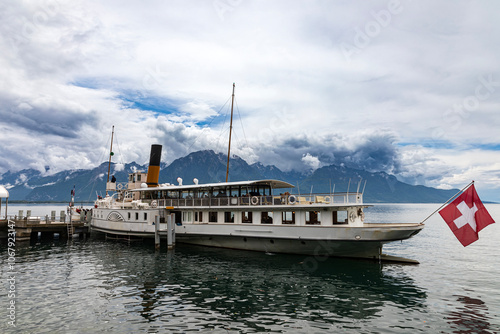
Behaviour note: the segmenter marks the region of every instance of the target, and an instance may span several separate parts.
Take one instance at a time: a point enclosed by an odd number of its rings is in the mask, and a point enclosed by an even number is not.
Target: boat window
[[[217,212],[212,212],[214,211],[210,212],[209,213],[209,222],[215,222],[216,224],[217,220]]]
[[[148,221],[147,220],[147,213],[144,213],[144,220]]]
[[[174,216],[174,220],[176,225],[178,226],[182,226],[182,218],[181,211],[171,211],[171,212]]]
[[[193,191],[183,191],[181,195],[181,198],[192,199],[194,198],[194,194]]]
[[[194,212],[194,221],[197,222],[202,222],[203,220],[203,212],[201,211],[198,211]]]
[[[318,211],[307,211],[306,214],[306,224],[312,225],[316,225],[320,224],[320,212]]]
[[[229,193],[231,197],[239,197],[241,193],[241,189],[239,188],[230,188],[230,189]]]
[[[179,197],[179,192],[175,191],[167,191],[166,198],[174,199]]]
[[[138,174],[137,177],[137,181],[141,181],[141,174]]]
[[[295,213],[294,211],[290,212],[291,211],[285,211],[287,212],[282,212],[282,223],[285,224],[295,224]]]
[[[334,211],[333,214],[333,222],[339,224],[349,223],[348,222],[348,218],[347,211]]]
[[[135,214],[135,220],[139,220],[139,214],[137,211]]]
[[[271,212],[262,212],[261,220],[261,224],[272,224],[273,222],[273,213]]]
[[[132,213],[128,212],[128,220],[132,219],[131,218],[131,214]]]
[[[227,195],[224,189],[222,189],[214,196],[217,197],[227,197]]]
[[[234,212],[224,212],[224,222],[227,223],[234,223]]]
[[[252,212],[242,212],[242,222],[245,223],[252,223]]]
[[[182,211],[182,221],[185,222],[191,222],[192,220],[192,212],[190,211],[186,212],[185,210],[183,213]]]
[[[244,197],[249,196],[249,189],[246,187],[242,188],[241,189],[241,195],[239,196]]]

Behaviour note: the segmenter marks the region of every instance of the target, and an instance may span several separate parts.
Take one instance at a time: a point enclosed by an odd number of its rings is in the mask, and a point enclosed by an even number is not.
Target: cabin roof
[[[179,190],[212,189],[210,188],[219,189],[225,189],[229,187],[250,186],[257,186],[261,185],[270,186],[274,189],[289,188],[295,188],[292,184],[284,181],[268,179],[268,180],[239,181],[233,182],[222,182],[202,184],[180,185],[168,185],[162,184],[157,187],[143,188],[135,189],[130,191],[159,190]]]

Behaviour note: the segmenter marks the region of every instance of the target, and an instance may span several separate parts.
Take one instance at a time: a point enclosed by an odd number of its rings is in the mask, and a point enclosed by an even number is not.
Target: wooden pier
[[[74,235],[79,235],[79,237],[86,237],[90,232],[89,223],[91,215],[90,211],[82,213],[78,220],[65,215],[64,211],[61,211],[61,215],[56,218],[54,210],[50,216],[40,217],[33,217],[28,214],[24,217],[21,211],[20,215],[12,216],[0,220],[0,239],[7,239],[9,231],[10,233],[13,227],[16,233],[15,242],[29,241],[33,238],[38,238],[39,233],[44,238],[54,237],[55,234],[58,234],[60,238],[73,238]]]

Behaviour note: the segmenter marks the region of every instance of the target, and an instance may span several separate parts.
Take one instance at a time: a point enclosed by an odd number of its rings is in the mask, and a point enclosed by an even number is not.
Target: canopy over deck
[[[159,190],[192,190],[215,189],[225,189],[229,187],[262,186],[268,186],[274,189],[291,188],[295,187],[291,184],[283,181],[270,179],[268,180],[240,181],[232,182],[223,182],[202,184],[182,185],[165,185],[163,184],[157,187],[151,188],[141,188],[132,190],[130,191]]]

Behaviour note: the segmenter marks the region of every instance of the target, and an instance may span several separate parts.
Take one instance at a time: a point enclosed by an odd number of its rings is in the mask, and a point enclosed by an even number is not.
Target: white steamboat
[[[421,231],[424,225],[419,223],[371,224],[366,221],[364,211],[369,205],[364,204],[362,192],[347,193],[298,195],[293,193],[294,186],[286,182],[275,180],[263,180],[199,184],[195,179],[192,185],[156,184],[158,172],[153,172],[155,179],[148,178],[152,168],[160,168],[150,164],[148,174],[140,172],[130,174],[128,184],[107,182],[107,190],[113,194],[97,200],[93,210],[92,229],[109,234],[134,237],[154,237],[156,216],[160,218],[159,231],[166,231],[165,217],[174,214],[176,242],[208,246],[276,253],[287,253],[320,256],[334,256],[415,262],[407,259],[392,257],[382,253],[382,248],[385,243],[407,239]]]
[[[347,193],[298,195],[293,193],[294,186],[286,182],[275,180],[263,180],[228,182],[234,91],[233,85],[226,182],[201,184],[194,180],[192,185],[182,185],[158,184],[160,165],[161,145],[152,145],[148,173],[137,172],[129,175],[128,183],[107,182],[106,197],[96,201],[91,225],[94,230],[110,234],[133,237],[155,237],[155,228],[166,235],[166,217],[174,217],[176,242],[208,246],[277,253],[286,253],[322,256],[352,257],[409,262],[417,261],[389,256],[382,253],[384,243],[408,239],[422,230],[424,225],[419,223],[371,224],[365,221],[364,209],[370,205],[363,204],[363,192]],[[159,228],[154,225],[158,217]],[[110,163],[112,154],[110,150]]]

